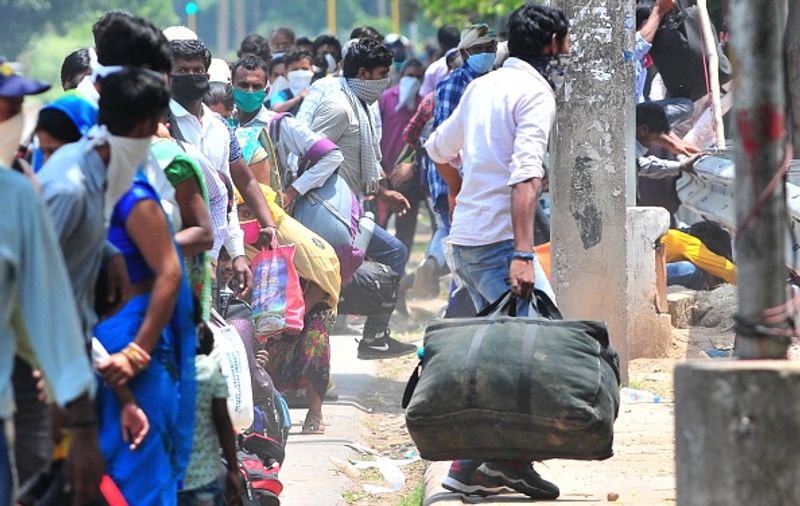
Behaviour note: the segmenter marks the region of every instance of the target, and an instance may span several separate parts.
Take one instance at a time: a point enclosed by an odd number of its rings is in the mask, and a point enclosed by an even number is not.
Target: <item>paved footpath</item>
[[[345,475],[337,472],[330,457],[346,460],[357,457],[358,453],[345,446],[349,443],[360,443],[361,419],[364,412],[359,403],[375,379],[376,362],[357,360],[356,335],[331,335],[331,361],[333,380],[340,399],[335,403],[323,405],[323,415],[326,425],[326,433],[322,435],[302,435],[300,431],[306,414],[306,409],[291,409],[293,428],[288,440],[284,465],[280,477],[285,486],[280,503],[286,506],[334,506],[346,504],[341,494],[352,487],[351,480]]]
[[[556,483],[561,488],[561,497],[555,502],[541,500],[540,504],[575,505],[617,504],[622,505],[675,505],[674,454],[674,415],[673,404],[623,403],[615,427],[615,456],[603,462],[588,462],[555,460],[536,465],[536,469],[543,477]],[[430,464],[425,476],[425,506],[459,505],[465,502],[472,504],[520,504],[536,502],[519,495],[506,495],[489,498],[471,498],[463,502],[460,495],[449,493],[439,486],[448,469],[450,463],[438,462]],[[610,501],[609,493],[619,494],[618,500]]]

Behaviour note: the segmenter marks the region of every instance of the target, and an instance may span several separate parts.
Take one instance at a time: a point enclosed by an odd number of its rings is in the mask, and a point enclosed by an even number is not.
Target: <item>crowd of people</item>
[[[0,59],[0,166],[0,192],[7,218],[0,221],[0,342],[0,422],[16,428],[13,440],[0,430],[0,506],[10,505],[12,482],[26,483],[54,458],[53,435],[70,434],[55,444],[67,449],[65,479],[77,505],[96,497],[104,471],[129,504],[216,504],[237,499],[245,488],[238,465],[236,431],[270,433],[262,426],[234,427],[226,402],[229,386],[212,354],[233,300],[246,310],[236,329],[246,350],[256,405],[268,383],[281,392],[301,392],[309,408],[301,432],[324,434],[323,401],[330,387],[330,339],[344,289],[367,290],[354,282],[363,266],[379,264],[401,281],[399,294],[384,301],[390,310],[367,314],[358,349],[359,360],[381,359],[416,353],[416,346],[391,338],[391,313],[405,313],[405,295],[437,297],[442,276],[453,271],[446,316],[472,316],[508,291],[528,299],[536,288],[556,300],[534,247],[550,239],[534,233],[558,91],[563,83],[569,59],[569,22],[561,10],[527,3],[513,13],[501,37],[487,23],[438,29],[439,51],[418,59],[406,38],[360,26],[344,44],[332,35],[298,39],[289,27],[245,37],[233,62],[215,58],[194,32],[184,27],[160,28],[125,11],[108,11],[93,26],[94,46],[67,54],[60,73],[64,95],[40,109],[33,135],[24,137],[23,99],[50,89],[49,84],[25,78]],[[660,0],[641,16],[637,42],[637,150],[641,177],[665,178],[690,170],[702,150],[692,141],[675,136],[669,122],[685,121],[684,101],[645,102],[645,54],[674,0]],[[293,244],[305,311],[302,328],[261,340],[254,328],[247,301],[260,279],[254,279],[253,258],[277,245]],[[488,495],[510,488],[536,498],[557,498],[559,488],[540,477],[529,462],[455,461],[443,486],[460,493]],[[423,262],[407,269],[420,211],[429,213],[434,226]],[[645,152],[656,145],[691,159],[671,162]],[[219,479],[220,455],[228,467]],[[519,314],[526,315],[529,305],[520,301]]]

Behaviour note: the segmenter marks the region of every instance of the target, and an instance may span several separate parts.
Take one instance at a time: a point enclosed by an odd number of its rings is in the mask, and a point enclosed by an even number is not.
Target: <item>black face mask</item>
[[[171,92],[173,97],[179,102],[193,102],[201,99],[205,93],[209,90],[209,77],[205,74],[183,74],[179,75],[171,75],[172,79]]]

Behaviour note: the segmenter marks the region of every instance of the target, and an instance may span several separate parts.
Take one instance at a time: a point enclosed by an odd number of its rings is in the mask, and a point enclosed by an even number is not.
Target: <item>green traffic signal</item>
[[[196,15],[199,9],[197,2],[190,1],[186,3],[185,8],[185,13],[188,15],[193,16],[191,15]]]

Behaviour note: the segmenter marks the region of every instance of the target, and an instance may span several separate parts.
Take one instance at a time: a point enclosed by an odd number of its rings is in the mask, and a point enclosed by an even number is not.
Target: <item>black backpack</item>
[[[344,314],[370,316],[389,315],[394,311],[401,277],[390,268],[383,264],[371,261],[364,261],[354,274],[351,282],[342,289],[340,301],[338,308],[339,313]]]
[[[688,98],[695,101],[708,94],[707,71],[707,56],[702,34],[698,6],[684,7],[682,1],[665,18],[655,36],[650,54],[662,77],[670,98]],[[730,62],[719,46],[716,36],[716,28],[712,26],[719,57],[719,73],[720,85],[725,84],[731,80],[732,70]]]

